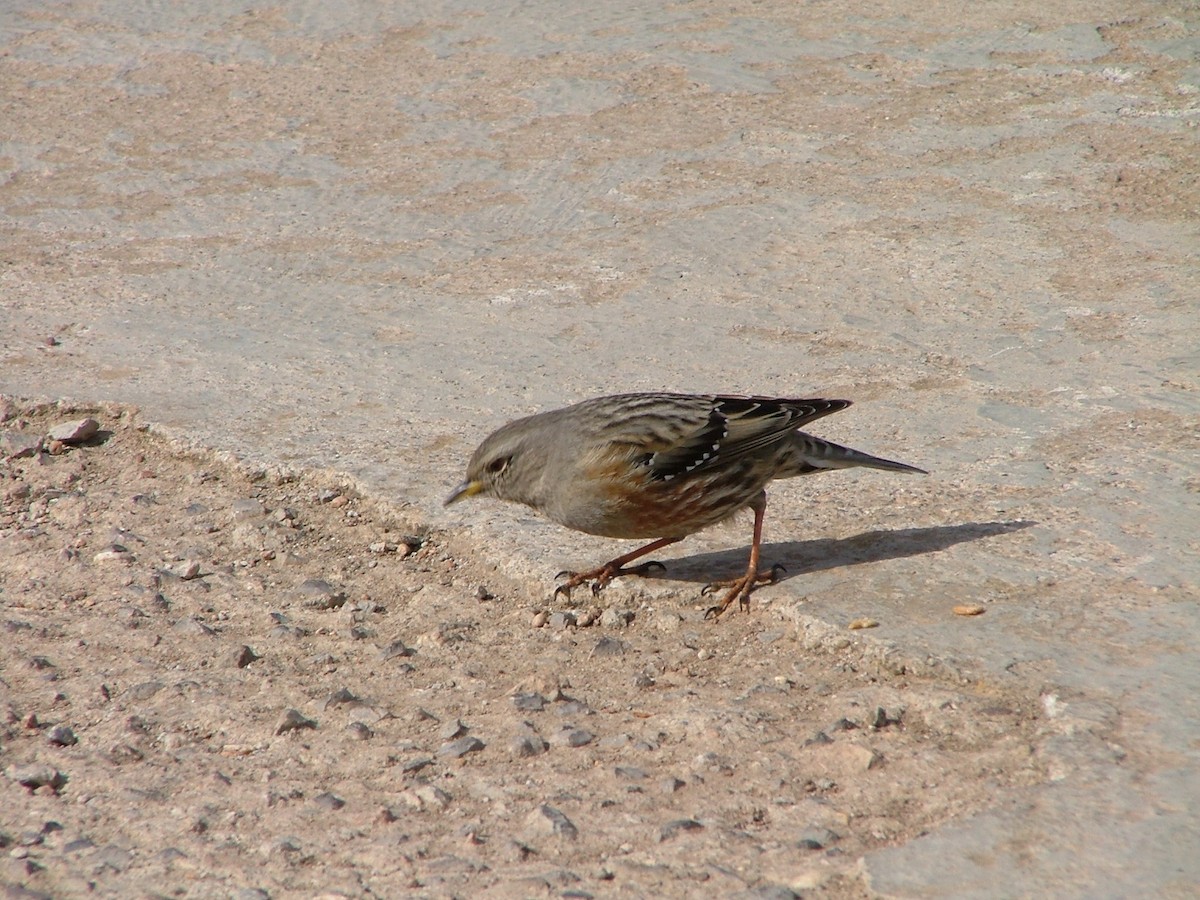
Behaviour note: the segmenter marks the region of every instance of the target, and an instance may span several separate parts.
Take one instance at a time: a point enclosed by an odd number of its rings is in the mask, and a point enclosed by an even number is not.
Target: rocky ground
[[[160,437],[128,409],[6,405],[1,414],[0,599],[4,633],[0,659],[0,838],[8,896],[190,897],[643,896],[865,897],[871,893],[858,861],[869,849],[900,843],[991,803],[1000,791],[1046,779],[1038,744],[1046,729],[1039,698],[962,676],[918,677],[872,653],[866,631],[846,631],[846,640],[812,640],[767,605],[711,623],[693,583],[665,601],[627,592],[571,609],[521,593],[459,549],[455,534],[434,530],[329,475],[249,469]],[[71,423],[87,417],[99,425],[91,437]]]

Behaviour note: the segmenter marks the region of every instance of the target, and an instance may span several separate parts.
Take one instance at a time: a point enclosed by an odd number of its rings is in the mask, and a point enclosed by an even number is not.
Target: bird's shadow
[[[1038,524],[1030,519],[1003,522],[974,522],[955,525],[865,532],[848,538],[777,542],[761,545],[761,572],[777,564],[786,570],[777,574],[776,582],[823,570],[920,555],[945,549],[956,544],[1015,532]],[[653,569],[647,577],[681,581],[708,582],[728,576],[735,577],[745,571],[747,548],[690,555],[665,561],[665,570]]]

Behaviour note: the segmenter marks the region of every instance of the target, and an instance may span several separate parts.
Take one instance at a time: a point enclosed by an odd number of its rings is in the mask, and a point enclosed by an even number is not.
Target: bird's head
[[[463,499],[480,496],[537,506],[536,492],[541,481],[541,476],[549,457],[547,436],[538,432],[529,426],[533,417],[510,423],[487,437],[475,451],[467,467],[466,479],[447,498],[444,505],[448,506]]]

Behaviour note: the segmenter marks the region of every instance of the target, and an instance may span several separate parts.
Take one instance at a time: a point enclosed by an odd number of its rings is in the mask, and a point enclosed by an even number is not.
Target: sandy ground
[[[0,8],[0,327],[3,464],[0,807],[6,885],[54,896],[396,894],[782,895],[802,890],[850,897],[1191,896],[1200,878],[1200,629],[1199,172],[1200,26],[1194,3],[812,4],[156,3],[83,1]],[[746,522],[671,547],[664,577],[610,588],[595,610],[551,602],[552,574],[612,557],[615,543],[576,536],[500,504],[440,509],[477,441],[508,418],[598,394],[652,388],[848,397],[856,406],[820,423],[819,434],[930,469],[928,479],[853,472],[780,484],[771,494],[764,553],[788,575],[755,595],[754,613],[704,624],[699,586],[744,564]],[[22,455],[56,425],[91,414],[101,436]],[[289,708],[316,726],[276,731]]]
[[[93,411],[102,431],[82,446],[20,458],[5,467],[0,576],[5,586],[4,807],[7,879],[49,896],[235,896],[254,888],[275,896],[644,896],[701,891],[721,896],[779,896],[804,887],[828,897],[866,897],[859,866],[863,852],[918,836],[1008,790],[1047,778],[1038,743],[1051,731],[1038,697],[991,682],[909,675],[901,659],[879,660],[853,640],[821,641],[772,619],[713,626],[700,603],[610,604],[602,597],[538,628],[520,587],[473,562],[451,536],[420,526],[335,481],[238,470],[207,455],[182,453],[117,409]],[[8,433],[38,435],[65,417],[53,408],[16,412]]]

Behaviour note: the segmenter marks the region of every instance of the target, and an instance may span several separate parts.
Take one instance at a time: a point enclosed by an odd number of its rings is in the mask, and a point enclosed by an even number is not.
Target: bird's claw
[[[569,602],[572,589],[583,584],[589,584],[593,597],[598,597],[613,579],[627,575],[645,576],[656,570],[666,571],[665,565],[657,561],[649,561],[636,566],[617,568],[606,566],[596,570],[584,573],[567,570],[560,571],[555,577],[555,581],[566,578],[567,582],[554,589],[553,598],[565,597]]]
[[[787,571],[783,565],[775,563],[767,573],[748,573],[740,579],[724,582],[714,582],[707,585],[701,590],[701,596],[707,596],[714,593],[719,589],[728,588],[729,592],[718,605],[708,608],[704,614],[704,620],[717,619],[737,600],[739,610],[748,612],[750,608],[750,595],[758,585],[777,582],[779,576]]]
[[[556,587],[552,596],[555,600],[562,596],[568,603],[571,598],[572,590],[576,587],[584,584],[588,584],[594,597],[598,597],[611,580],[611,575],[606,576],[606,572],[594,573],[580,573],[569,570],[564,570],[555,575],[555,580],[567,578],[567,582]]]

